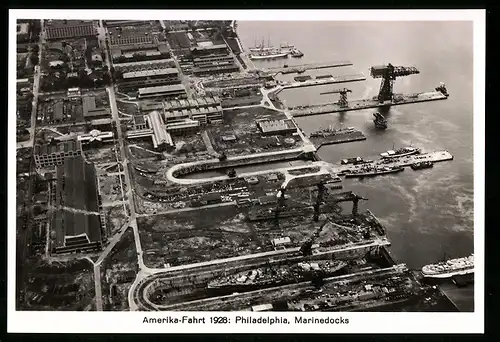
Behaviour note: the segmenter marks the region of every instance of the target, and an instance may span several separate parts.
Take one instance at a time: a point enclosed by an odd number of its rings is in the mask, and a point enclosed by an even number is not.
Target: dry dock
[[[320,69],[340,67],[349,66],[353,66],[352,62],[346,60],[344,61],[340,61],[325,63],[317,63],[307,64],[295,65],[287,67],[270,68],[266,70],[268,72],[278,74],[280,73],[285,74],[295,73],[302,72],[307,70]]]
[[[332,166],[331,168],[332,172],[336,173],[340,173],[345,172],[351,170],[356,170],[361,169],[367,166],[376,166],[399,167],[406,167],[418,162],[429,161],[434,162],[438,162],[452,160],[453,156],[447,151],[436,151],[432,152],[398,158],[395,158],[395,160],[390,162],[384,162],[385,160],[381,159],[372,161],[374,162],[355,165],[351,164],[342,165],[338,164]]]
[[[290,108],[290,113],[296,117],[341,112],[374,108],[385,106],[393,106],[414,103],[448,99],[445,95],[440,92],[435,91],[429,92],[403,95],[405,94],[395,94],[393,101],[386,101],[385,103],[381,103],[376,99],[351,100],[345,108],[336,103],[322,105],[318,105],[299,107]]]

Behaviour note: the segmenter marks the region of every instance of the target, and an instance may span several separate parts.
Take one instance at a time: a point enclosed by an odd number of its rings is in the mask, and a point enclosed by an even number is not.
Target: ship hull
[[[400,154],[392,155],[390,155],[380,156],[384,159],[393,159],[407,156],[417,154],[420,152],[417,150],[414,151],[408,152]]]
[[[258,282],[251,283],[245,284],[223,284],[225,283],[217,284],[208,284],[206,289],[215,290],[234,291],[238,292],[239,291],[244,292],[269,287],[273,287],[286,285],[322,279],[333,276],[339,272],[347,266],[347,264],[343,264],[337,268],[321,274],[310,274],[295,278],[289,278],[281,280],[277,280]]]
[[[248,57],[252,60],[260,60],[273,59],[286,58],[288,55],[288,53],[279,53],[281,54],[263,55],[262,56],[256,55],[252,55],[252,54]]]
[[[380,171],[373,172],[359,173],[346,173],[345,176],[347,178],[354,178],[367,177],[371,177],[379,175],[394,173],[398,173],[399,172],[404,171],[404,168],[397,168],[399,169]]]
[[[466,269],[462,270],[459,270],[451,272],[441,273],[437,274],[431,273],[426,273],[423,271],[421,271],[422,275],[426,278],[443,279],[450,278],[456,276],[460,276],[472,274],[474,273],[474,269]]]

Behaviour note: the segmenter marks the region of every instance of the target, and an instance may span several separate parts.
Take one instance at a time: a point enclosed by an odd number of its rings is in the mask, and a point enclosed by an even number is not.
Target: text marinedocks
[[[290,324],[293,322],[296,324],[349,324],[349,319],[341,317],[327,317],[323,318],[298,316],[294,317],[293,321],[285,317],[280,317],[278,316],[272,317],[236,316],[234,322],[238,324],[265,324],[269,325],[278,324]],[[205,324],[207,323],[224,324],[232,323],[230,318],[215,320],[211,319],[207,319],[207,317],[187,316],[177,317],[168,316],[164,317],[152,317],[144,316],[142,323],[153,324]]]

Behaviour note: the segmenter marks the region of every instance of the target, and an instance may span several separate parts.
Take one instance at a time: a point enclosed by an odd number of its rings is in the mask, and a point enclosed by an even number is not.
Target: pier
[[[318,115],[330,113],[342,112],[374,108],[394,106],[414,103],[448,99],[447,96],[440,92],[436,91],[431,92],[427,92],[411,94],[394,94],[393,99],[388,101],[381,102],[376,98],[349,101],[346,106],[344,106],[338,103],[334,103],[321,105],[303,106],[290,108],[290,113],[295,117]],[[339,82],[330,82],[333,83],[341,83]]]
[[[276,91],[276,94],[285,89],[298,88],[304,87],[317,86],[331,84],[352,82],[361,81],[365,81],[366,77],[361,73],[357,74],[341,76],[332,76],[332,77],[317,79],[319,78],[304,81],[302,82],[298,81],[288,82],[284,82],[280,85],[280,89]]]
[[[307,70],[320,69],[333,68],[337,67],[352,66],[352,62],[345,60],[346,61],[341,61],[322,63],[316,63],[296,65],[291,66],[287,67],[278,67],[266,69],[265,71],[270,73],[279,74],[279,73],[284,74],[296,73],[303,72]]]
[[[309,139],[313,144],[317,151],[324,145],[338,144],[350,142],[366,140],[366,136],[360,131],[356,130],[354,132],[350,133],[339,134],[328,136],[329,135],[321,136],[310,136]]]
[[[368,163],[358,164],[348,164],[344,165],[336,164],[331,167],[331,171],[338,174],[344,172],[351,170],[358,170],[366,167],[367,166],[375,167],[379,166],[390,167],[406,167],[418,162],[430,161],[434,163],[439,162],[453,160],[453,156],[447,151],[438,151],[407,156],[398,158],[394,158],[395,160],[388,162],[384,159],[381,158]]]

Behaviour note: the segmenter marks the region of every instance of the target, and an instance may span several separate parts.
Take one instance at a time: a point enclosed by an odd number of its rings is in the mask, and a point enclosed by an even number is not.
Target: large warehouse
[[[97,178],[95,169],[93,164],[87,162],[80,156],[78,157],[66,159],[64,164],[57,166],[56,171],[57,175],[55,189],[55,204],[56,208],[52,214],[52,230],[55,234],[55,242],[53,240],[52,251],[56,253],[68,253],[82,251],[88,251],[100,249],[102,238],[100,214],[100,200],[97,187]]]

